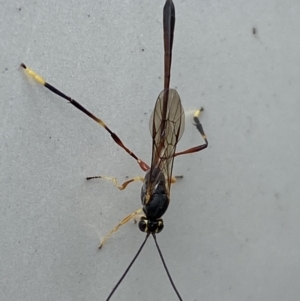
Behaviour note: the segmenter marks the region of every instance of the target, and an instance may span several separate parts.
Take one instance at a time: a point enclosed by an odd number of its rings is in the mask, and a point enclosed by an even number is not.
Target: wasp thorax
[[[158,219],[153,221],[151,220],[149,220],[145,217],[141,217],[141,218],[138,225],[140,230],[143,232],[150,233],[159,233],[163,230],[164,226],[163,221],[162,219]]]

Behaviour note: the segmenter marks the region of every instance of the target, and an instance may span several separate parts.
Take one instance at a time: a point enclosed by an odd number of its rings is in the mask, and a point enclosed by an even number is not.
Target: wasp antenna
[[[127,274],[133,264],[139,255],[143,248],[150,234],[148,232],[147,234],[144,241],[140,247],[136,254],[123,274],[111,292],[107,298],[106,301],[109,301],[111,297],[114,293]]]
[[[156,235],[154,233],[152,234],[158,251],[162,262],[169,279],[171,284],[173,288],[176,293],[177,296],[180,301],[183,301],[175,285],[169,272],[163,256],[159,246],[156,239]]]

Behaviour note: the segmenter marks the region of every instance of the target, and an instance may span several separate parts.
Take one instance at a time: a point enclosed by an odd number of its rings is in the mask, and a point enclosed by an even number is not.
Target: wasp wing
[[[184,131],[185,121],[185,117],[184,112],[179,95],[175,89],[164,89],[159,95],[150,119],[150,130],[153,141],[152,148],[152,157],[147,186],[147,195],[150,196],[155,189],[156,186],[161,179],[163,174],[166,188],[166,192],[169,197],[171,182],[174,157],[177,144],[181,137]]]

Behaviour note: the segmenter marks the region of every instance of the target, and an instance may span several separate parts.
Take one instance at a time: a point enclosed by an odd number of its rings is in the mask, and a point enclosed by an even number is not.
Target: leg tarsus
[[[99,248],[100,249],[101,249],[106,241],[113,233],[117,232],[120,227],[124,225],[128,222],[133,218],[134,218],[138,215],[141,215],[143,211],[142,212],[142,208],[139,209],[125,217],[124,219],[120,221],[118,225],[114,227],[111,231],[107,233],[101,241]]]
[[[182,179],[183,177],[183,175],[178,175],[180,176],[173,176],[171,179],[171,183],[176,183],[178,179]]]
[[[123,184],[119,185],[116,177],[100,176],[95,176],[91,177],[87,177],[86,180],[97,179],[104,179],[112,182],[119,190],[123,190],[131,183],[137,181],[144,181],[144,178],[139,176],[137,177],[132,178],[124,182]]]

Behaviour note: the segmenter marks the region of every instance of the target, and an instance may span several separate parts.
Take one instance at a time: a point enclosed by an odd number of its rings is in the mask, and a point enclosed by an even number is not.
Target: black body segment
[[[155,172],[153,174],[152,170],[148,171],[145,176],[143,185],[141,191],[141,201],[143,206],[143,210],[148,220],[153,221],[157,219],[161,218],[166,211],[168,207],[169,203],[169,199],[168,194],[166,190],[166,180],[164,175],[158,168],[154,168]],[[147,186],[151,184],[152,186],[152,183],[156,183],[153,188],[151,194],[147,194]]]

